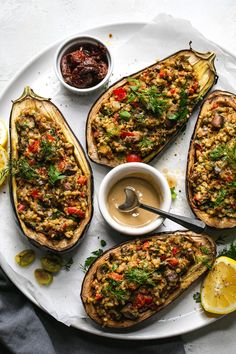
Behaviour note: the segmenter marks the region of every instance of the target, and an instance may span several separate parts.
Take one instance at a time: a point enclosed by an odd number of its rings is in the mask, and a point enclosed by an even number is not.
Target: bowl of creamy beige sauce
[[[121,204],[125,202],[125,194],[124,189],[127,187],[132,187],[138,195],[140,202],[163,210],[169,212],[171,205],[171,195],[169,186],[167,181],[163,174],[153,167],[143,163],[132,162],[130,163],[120,165],[114,168],[106,175],[101,184],[98,195],[98,203],[101,214],[107,223],[118,232],[131,235],[142,235],[151,232],[160,227],[164,220],[156,214],[150,212],[140,208],[137,208],[131,212],[127,213],[122,212],[117,208]]]

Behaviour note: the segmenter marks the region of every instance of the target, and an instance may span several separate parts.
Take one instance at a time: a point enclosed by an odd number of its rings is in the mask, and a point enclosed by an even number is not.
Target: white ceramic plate
[[[62,111],[81,143],[85,146],[85,138],[84,129],[87,112],[96,97],[74,97],[61,87],[53,71],[53,61],[55,52],[58,46],[58,42],[42,53],[25,66],[10,83],[0,98],[0,117],[9,117],[11,106],[11,100],[18,98],[21,94],[25,85],[29,85],[39,94],[45,97],[51,97],[53,101]],[[204,326],[216,320],[205,315],[199,305],[194,302],[192,294],[200,289],[200,281],[189,288],[183,295],[167,308],[160,312],[154,319],[139,327],[125,332],[113,332],[105,330],[95,325],[84,315],[74,321],[73,326],[88,332],[103,336],[126,339],[151,339],[168,337],[185,333]],[[8,194],[5,189],[1,193],[0,203],[1,225],[0,249],[2,252],[1,265],[5,271],[18,288],[34,303],[56,317],[53,311],[42,302],[40,298],[35,296],[35,291],[26,281],[27,286],[22,285],[23,272],[21,276],[13,270],[11,263],[13,256],[20,248],[13,244],[21,242],[21,248],[26,248],[25,240],[20,241],[12,217]],[[189,141],[195,122],[193,118],[185,132],[158,162],[152,164],[172,178],[176,178],[178,197],[172,208],[173,212],[191,215],[185,196],[185,167]],[[140,30],[145,24],[137,23],[105,26],[86,31],[88,35],[99,37],[115,50],[133,36],[136,31]],[[98,242],[92,249],[90,244],[86,247],[93,234],[93,241],[99,236],[107,241],[108,247],[123,241],[125,239],[108,229],[100,217],[95,200],[95,215],[89,233],[89,237],[84,239],[83,244],[78,250],[76,256],[76,261],[83,263],[84,259],[89,256],[91,251],[97,248]],[[57,292],[59,306],[64,307],[65,299],[69,302],[75,300],[70,298],[70,289],[65,287],[62,273],[55,281],[55,288],[47,289],[38,289],[48,295],[53,291]],[[100,183],[108,169],[92,164],[95,180],[95,198]],[[162,231],[180,229],[177,225],[166,221]],[[67,279],[80,273],[79,266],[75,266],[67,275]],[[119,51],[116,51],[115,64],[117,79],[117,63],[119,67]],[[128,67],[133,64],[135,68],[135,62],[127,63]],[[77,306],[78,302],[73,302],[72,307]],[[173,41],[175,34],[171,33],[172,39]],[[123,76],[127,72],[119,72]],[[80,301],[78,289],[78,297],[76,301]],[[175,51],[168,51],[169,55]],[[113,38],[108,38],[111,33]],[[8,244],[4,241],[8,239]]]

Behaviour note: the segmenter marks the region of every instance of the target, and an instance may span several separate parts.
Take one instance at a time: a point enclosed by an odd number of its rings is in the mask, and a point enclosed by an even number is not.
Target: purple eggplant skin
[[[188,272],[182,277],[182,282],[179,288],[173,291],[162,305],[156,310],[152,310],[150,309],[146,311],[137,319],[130,319],[119,321],[110,320],[104,324],[101,319],[96,313],[96,310],[90,300],[89,300],[92,294],[90,284],[93,281],[97,274],[97,269],[102,265],[104,260],[107,260],[110,254],[113,254],[118,251],[124,245],[133,243],[137,240],[127,241],[113,247],[105,252],[93,262],[85,275],[81,288],[81,299],[87,315],[97,324],[106,328],[106,330],[111,329],[127,330],[128,329],[135,326],[135,329],[139,325],[149,320],[176,299],[188,288],[201,276],[208,271],[209,266],[213,265],[216,255],[216,244],[210,237],[204,234],[197,234],[191,231],[185,231],[181,230],[179,231],[175,231],[163,232],[140,239],[146,242],[147,241],[155,238],[159,240],[167,238],[168,236],[181,235],[196,243],[196,245],[203,246],[207,246],[210,250],[209,254],[208,265],[204,264],[201,262],[196,262],[190,267]]]
[[[172,57],[180,55],[184,53],[189,52],[189,54],[195,55],[196,57],[204,60],[208,60],[209,66],[209,70],[211,74],[209,86],[204,90],[201,99],[196,104],[193,108],[193,111],[200,103],[205,96],[217,82],[218,78],[214,64],[215,53],[211,52],[205,53],[200,53],[193,50],[190,42],[190,49],[181,50],[165,58],[160,61],[145,68],[133,74],[123,78],[114,83],[109,89],[100,95],[100,96],[95,102],[89,111],[86,123],[86,148],[88,156],[91,161],[100,165],[106,166],[112,168],[120,164],[121,162],[114,160],[109,160],[104,158],[100,159],[97,154],[96,149],[96,144],[94,139],[90,128],[93,117],[98,111],[100,106],[113,91],[115,89],[124,85],[127,81],[127,79],[136,78],[141,72],[154,67],[160,63]],[[191,116],[183,123],[167,142],[162,146],[160,147],[158,151],[154,151],[145,158],[142,162],[149,163],[153,160],[161,156],[164,151],[174,142],[177,137],[185,128],[188,121]]]
[[[74,145],[79,163],[81,163],[81,168],[83,163],[89,179],[89,200],[88,215],[85,216],[83,229],[76,234],[76,238],[72,237],[73,241],[69,244],[60,246],[60,244],[56,245],[50,244],[50,240],[43,242],[40,235],[28,228],[18,215],[17,208],[16,189],[14,179],[14,177],[10,171],[9,184],[10,199],[14,217],[19,233],[32,244],[42,250],[62,254],[67,253],[75,249],[81,242],[85,236],[93,216],[93,205],[94,183],[93,173],[91,167],[84,150],[79,141],[75,135],[61,112],[50,100],[37,95],[28,85],[19,99],[13,101],[9,124],[10,150],[10,162],[14,157],[16,147],[14,145],[16,132],[14,126],[14,106],[27,100],[32,100],[32,102],[41,106],[46,105],[47,109],[51,108],[56,116],[65,134],[69,136],[69,140]],[[78,156],[81,156],[82,160],[79,160]]]
[[[205,99],[202,103],[199,114],[190,142],[187,161],[186,178],[186,189],[187,199],[190,207],[195,216],[205,222],[208,227],[209,233],[217,232],[223,229],[226,231],[232,230],[230,231],[236,230],[236,220],[232,218],[222,218],[212,217],[205,212],[197,208],[193,201],[193,198],[191,185],[190,178],[192,166],[194,165],[195,159],[195,150],[194,143],[197,132],[201,122],[200,118],[202,113],[206,108],[208,104],[212,104],[213,102],[217,102],[217,99],[226,100],[232,100],[232,105],[233,103],[236,111],[236,94],[226,91],[219,90],[215,90],[208,94]],[[220,126],[219,126],[214,128],[219,130]],[[220,125],[223,123],[220,121]]]

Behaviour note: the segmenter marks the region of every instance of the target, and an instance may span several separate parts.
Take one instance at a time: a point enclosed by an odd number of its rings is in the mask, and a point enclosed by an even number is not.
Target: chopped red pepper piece
[[[147,250],[149,248],[150,244],[150,243],[151,242],[147,241],[143,243],[142,248],[143,250]]]
[[[166,254],[165,256],[164,254],[160,256],[161,261],[165,261],[167,257],[166,258]]]
[[[128,156],[127,154],[126,161],[127,162],[142,162],[142,161],[141,157],[135,154],[129,154]]]
[[[160,70],[159,74],[160,78],[165,78],[166,77],[166,73],[162,70]]]
[[[194,90],[195,91],[196,91],[199,85],[198,81],[195,81],[192,87]]]
[[[121,87],[116,89],[113,92],[114,96],[115,94],[115,98],[117,101],[121,101],[125,99],[127,95],[126,91],[124,90],[125,89]]]
[[[39,198],[39,191],[37,189],[33,189],[30,194],[32,197],[36,199]]]
[[[179,249],[178,247],[174,247],[172,250],[172,254],[175,255],[178,253]]]
[[[98,293],[96,293],[95,298],[97,300],[101,300],[103,297],[103,295]]]
[[[120,137],[123,138],[124,138],[128,136],[135,136],[135,133],[134,132],[122,131],[121,130]]]
[[[23,204],[19,204],[17,209],[19,210],[17,211],[23,211],[25,209],[25,205]]]
[[[219,106],[220,105],[216,102],[214,103],[213,104],[211,108],[214,109],[218,108]]]
[[[33,143],[28,146],[28,150],[33,153],[37,153],[39,151],[39,147],[40,143],[39,140],[35,140]]]
[[[175,258],[171,258],[173,259],[169,259],[168,262],[169,264],[175,267],[176,266],[179,264],[179,260]]]
[[[60,172],[64,170],[66,164],[65,159],[63,159],[57,164],[57,168],[59,171]]]
[[[121,281],[123,279],[123,275],[119,274],[115,272],[110,272],[112,273],[109,273],[108,277],[116,281]]]
[[[115,113],[113,117],[113,120],[116,124],[118,122],[119,118],[120,117],[118,113]]]
[[[48,140],[51,141],[55,141],[56,140],[55,137],[54,137],[50,134],[48,134],[46,135]]]
[[[82,186],[87,184],[87,177],[85,176],[79,176],[77,180],[77,183],[81,185],[82,185]]]
[[[134,307],[139,308],[141,308],[145,305],[150,305],[153,301],[153,297],[148,295],[144,295],[140,293],[138,293],[134,301]]]
[[[85,216],[85,212],[81,210],[76,207],[69,207],[67,208],[67,212],[70,216],[71,214],[81,217],[79,218],[84,218]]]
[[[97,130],[93,132],[93,136],[96,138],[98,138],[100,134],[99,130]]]
[[[171,88],[169,92],[172,94],[175,94],[176,90],[175,88],[172,88],[172,90]]]
[[[233,176],[229,175],[225,175],[227,176],[224,176],[224,180],[226,180],[228,182],[233,182],[234,180]]]

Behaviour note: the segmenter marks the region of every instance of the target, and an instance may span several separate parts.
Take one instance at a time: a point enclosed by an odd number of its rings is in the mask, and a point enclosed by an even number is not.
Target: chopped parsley
[[[220,145],[215,148],[209,153],[211,160],[215,161],[220,159],[222,158],[227,161],[230,166],[234,168],[236,168],[236,143],[232,148],[228,146],[224,145]]]
[[[228,193],[226,190],[222,189],[223,190],[220,190],[217,197],[215,203],[214,201],[214,206],[216,207],[222,204],[223,203],[225,198]]]
[[[56,151],[56,147],[49,141],[45,139],[46,140],[42,140],[40,145],[41,151],[42,154],[45,159],[46,160],[50,159],[55,153]]]
[[[209,153],[210,157],[213,161],[220,159],[221,157],[225,155],[226,147],[222,145],[220,145],[218,146]]]
[[[100,241],[101,247],[105,247],[107,243],[106,242],[105,240],[102,240]]]
[[[141,148],[147,148],[151,147],[154,143],[153,141],[144,136],[142,140],[139,142],[138,146]]]
[[[123,110],[119,112],[120,118],[125,120],[129,120],[131,116],[131,114],[127,111],[125,110]]]
[[[53,185],[59,180],[63,179],[67,176],[62,174],[61,173],[61,172],[57,170],[57,169],[54,165],[50,165],[48,173],[49,181],[50,184]]]
[[[16,176],[27,180],[36,179],[40,177],[39,175],[34,168],[29,165],[28,161],[24,158],[20,158],[19,160],[11,159],[13,160],[9,161],[8,166],[1,172],[0,177],[1,178],[2,178],[10,172],[13,176]]]
[[[201,296],[200,292],[197,292],[193,294],[193,299],[194,299],[196,303],[201,303]]]
[[[171,193],[171,197],[173,201],[176,200],[177,196],[177,194],[175,190],[175,187],[171,187],[170,189]]]
[[[141,91],[142,92],[135,92],[140,101],[146,109],[152,111],[156,116],[160,116],[164,113],[168,106],[168,105],[167,101],[162,98],[160,93],[157,92],[157,87],[153,86],[149,88]]]
[[[233,259],[236,260],[236,243],[231,243],[230,247],[229,248],[225,247],[223,250],[219,251],[218,255],[219,257],[221,256],[225,256]]]
[[[80,265],[81,269],[85,272],[87,271],[90,266],[97,258],[103,254],[103,250],[102,249],[98,249],[98,250],[91,252],[92,254],[91,256],[87,257],[84,263],[84,265]]]
[[[207,255],[211,252],[210,251],[207,247],[203,246],[200,246],[200,250],[205,254]]]
[[[185,85],[181,90],[180,95],[179,108],[177,112],[168,116],[168,119],[173,120],[182,120],[186,119],[189,113],[188,104],[188,95],[185,89]]]
[[[147,284],[151,285],[155,285],[151,279],[150,278],[150,274],[151,276],[152,272],[147,272],[146,270],[137,268],[132,268],[125,273],[125,277],[128,281],[133,282],[139,285]]]
[[[119,287],[120,283],[120,282],[113,279],[108,278],[107,280],[109,284],[104,290],[105,294],[107,292],[111,295],[115,297],[117,300],[118,301],[123,303],[125,299],[124,298],[126,295],[127,297],[127,291]]]

